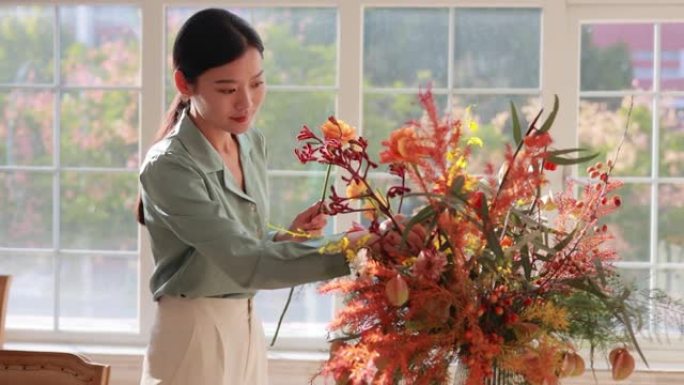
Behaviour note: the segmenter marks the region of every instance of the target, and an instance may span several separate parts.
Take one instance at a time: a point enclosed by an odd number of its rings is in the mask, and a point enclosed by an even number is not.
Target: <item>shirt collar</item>
[[[205,172],[216,172],[224,169],[224,164],[223,159],[202,133],[189,116],[186,109],[184,109],[175,128],[176,135],[185,147],[192,157]],[[239,145],[239,151],[242,159],[244,155],[249,155],[252,147],[248,136],[244,134],[239,134],[237,138]]]

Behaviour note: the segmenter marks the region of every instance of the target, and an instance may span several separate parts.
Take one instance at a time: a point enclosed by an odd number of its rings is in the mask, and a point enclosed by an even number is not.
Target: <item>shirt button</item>
[[[254,203],[250,203],[250,209],[252,212],[256,212],[256,205]]]
[[[263,236],[263,233],[261,229],[257,229],[256,233],[259,239],[260,238]]]

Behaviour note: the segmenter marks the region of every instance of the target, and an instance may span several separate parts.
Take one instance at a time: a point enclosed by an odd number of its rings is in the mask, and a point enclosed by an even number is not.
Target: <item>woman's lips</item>
[[[248,119],[248,117],[246,116],[243,116],[239,117],[231,117],[230,119],[238,123],[245,123]]]

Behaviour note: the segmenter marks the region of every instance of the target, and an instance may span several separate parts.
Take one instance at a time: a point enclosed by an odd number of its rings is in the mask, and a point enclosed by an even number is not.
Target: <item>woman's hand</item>
[[[300,242],[313,236],[314,237],[321,236],[323,229],[327,224],[327,216],[322,209],[322,202],[317,202],[297,215],[288,229],[291,233],[280,232],[275,236],[275,241],[295,241]]]
[[[351,233],[349,238],[353,242],[358,242],[363,239],[370,250],[374,253],[385,253],[394,256],[409,253],[416,256],[424,247],[424,243],[428,235],[424,227],[420,224],[413,225],[407,235],[406,244],[402,245],[402,238],[405,227],[406,218],[402,214],[398,214],[394,217],[399,227],[397,228],[391,220],[387,219],[380,225],[381,235],[373,234],[366,231],[362,231]]]

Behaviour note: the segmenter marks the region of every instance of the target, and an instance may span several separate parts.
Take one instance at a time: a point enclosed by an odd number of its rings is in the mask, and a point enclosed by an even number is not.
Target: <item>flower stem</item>
[[[293,298],[294,287],[291,287],[287,299],[281,314],[278,321],[275,332],[270,345],[272,347],[275,343],[277,339],[284,317],[288,309],[291,302],[292,296]],[[321,204],[319,207],[319,212],[323,211],[323,205],[322,203],[325,199],[328,184],[330,177],[332,166],[332,164],[328,164],[323,186],[320,200]]]

